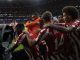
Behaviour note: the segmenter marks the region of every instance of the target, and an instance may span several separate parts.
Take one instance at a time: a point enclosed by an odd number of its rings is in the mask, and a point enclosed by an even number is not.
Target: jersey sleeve
[[[46,33],[46,29],[42,29],[39,33],[36,39],[34,40],[38,42],[34,43],[36,44],[41,41],[42,36]]]

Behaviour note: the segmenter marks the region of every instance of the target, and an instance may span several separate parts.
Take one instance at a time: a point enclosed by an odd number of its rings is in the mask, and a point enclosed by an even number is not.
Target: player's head
[[[64,20],[69,21],[69,20],[73,20],[73,21],[77,19],[79,15],[78,9],[73,6],[67,6],[63,8],[62,11]]]
[[[42,14],[42,18],[44,23],[49,22],[52,20],[52,13],[49,11],[47,11]]]

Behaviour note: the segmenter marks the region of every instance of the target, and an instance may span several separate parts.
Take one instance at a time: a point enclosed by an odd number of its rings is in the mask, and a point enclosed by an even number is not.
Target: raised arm
[[[50,25],[47,27],[53,28],[55,30],[62,32],[70,32],[75,30],[76,28],[77,27],[69,26],[67,27],[58,25],[56,24],[52,24],[54,25]]]

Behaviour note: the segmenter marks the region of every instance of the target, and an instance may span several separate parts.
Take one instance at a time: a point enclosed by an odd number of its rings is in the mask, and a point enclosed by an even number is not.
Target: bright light
[[[39,0],[34,0],[37,1],[41,1]]]
[[[27,1],[34,2],[39,2],[44,0],[29,0]]]
[[[14,0],[8,0],[10,2]]]

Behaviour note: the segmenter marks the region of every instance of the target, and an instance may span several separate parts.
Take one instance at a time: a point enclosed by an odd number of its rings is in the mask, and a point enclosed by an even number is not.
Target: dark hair
[[[24,29],[24,25],[22,24],[17,24],[16,26],[16,30],[23,30]]]
[[[66,15],[70,15],[73,19],[77,19],[79,15],[79,13],[78,9],[73,6],[67,6],[63,8],[62,11],[62,12],[68,14]]]
[[[18,35],[21,34],[24,29],[24,24],[17,24],[15,28],[16,30],[16,32]]]
[[[41,18],[46,22],[51,20],[52,18],[52,13],[49,11],[47,11],[43,13]]]

